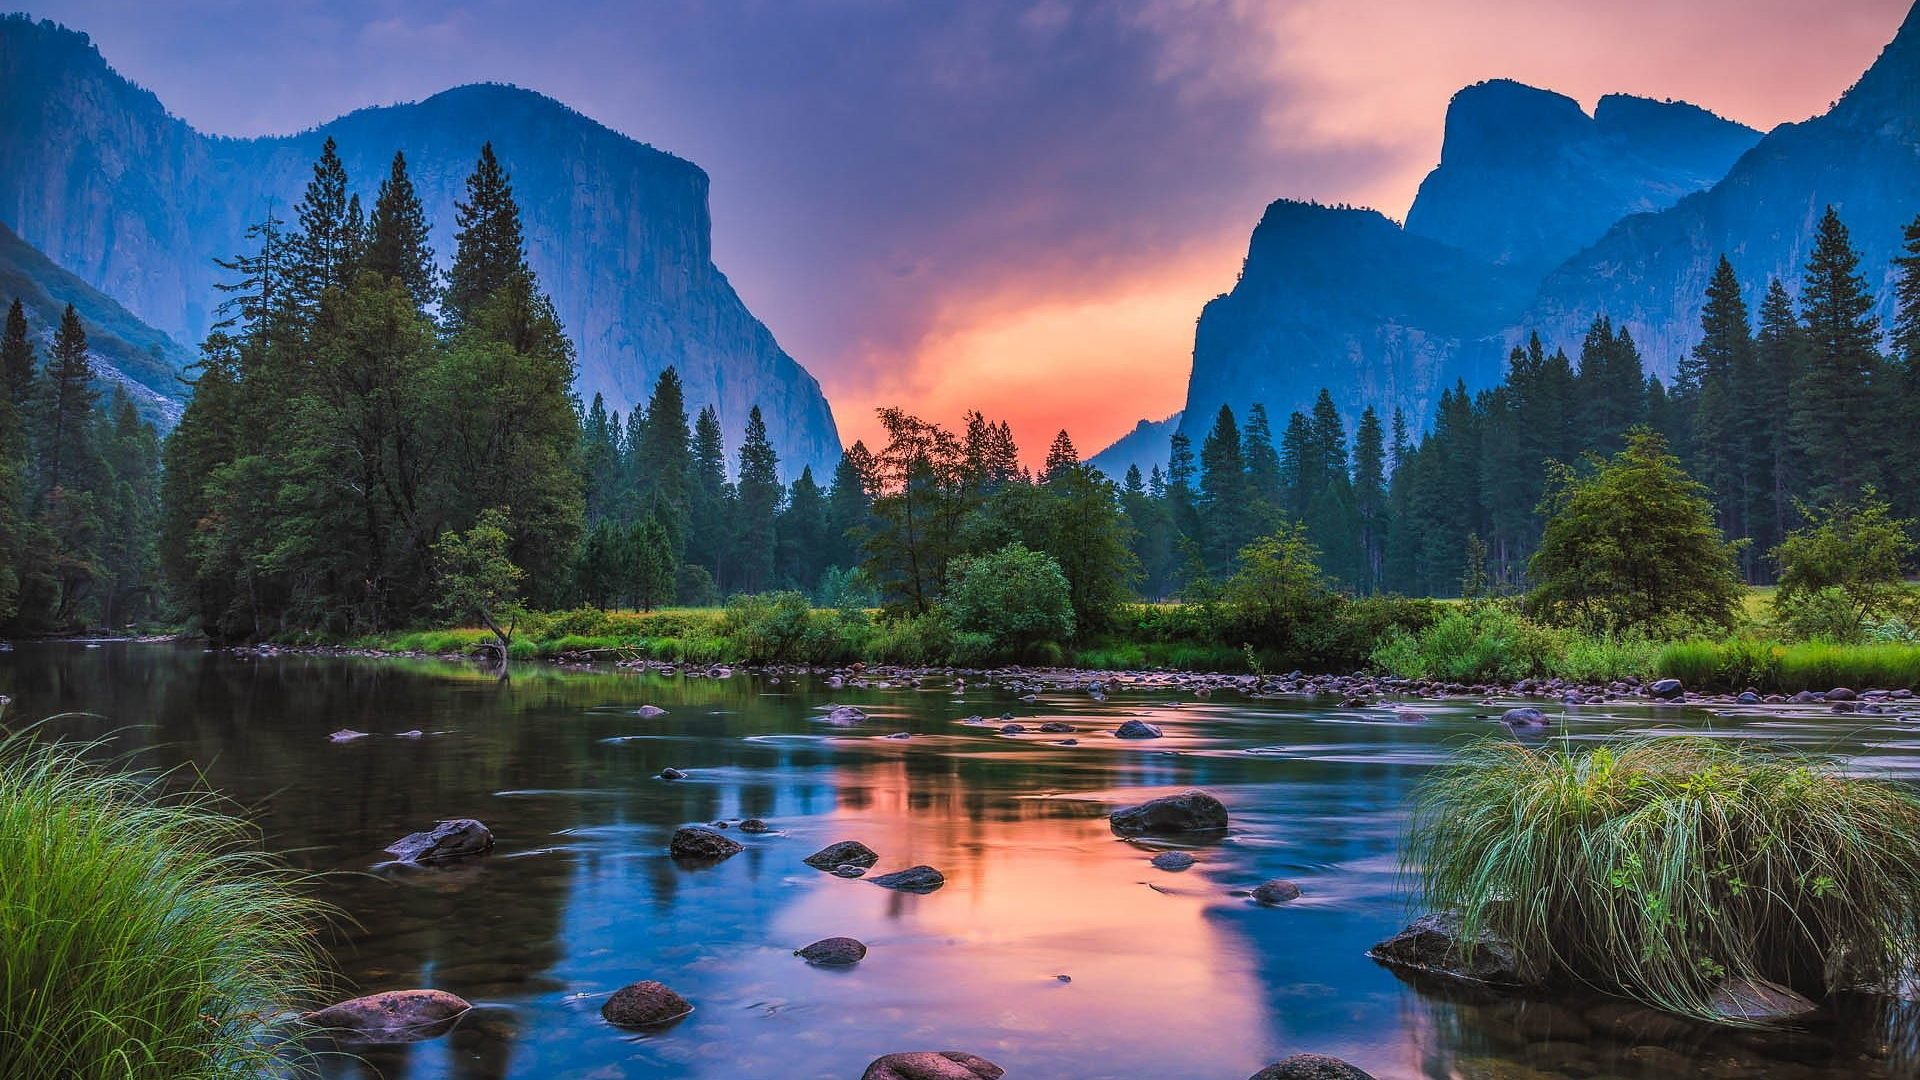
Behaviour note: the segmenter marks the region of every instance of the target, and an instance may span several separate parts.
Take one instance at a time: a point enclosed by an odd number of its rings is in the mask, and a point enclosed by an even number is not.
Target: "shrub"
[[[1555,633],[1522,617],[1505,603],[1483,601],[1450,607],[1428,627],[1415,634],[1396,628],[1372,654],[1373,664],[1403,678],[1433,678],[1458,682],[1479,682],[1509,680],[1548,674],[1557,645]]]
[[[217,810],[210,797],[163,798],[158,780],[104,772],[67,748],[33,743],[19,734],[0,741],[0,1027],[0,1075],[116,1080],[133,1077],[200,1078],[277,1075],[286,1048],[286,1010],[308,999],[321,971],[309,931],[324,911],[298,893],[293,877],[244,846],[251,830]]]
[[[1827,587],[1794,591],[1782,589],[1772,600],[1772,613],[1779,627],[1794,638],[1805,640],[1821,640],[1838,643],[1854,643],[1865,639],[1865,615],[1839,587]]]
[[[1214,640],[1249,645],[1283,665],[1320,666],[1335,641],[1337,623],[1347,599],[1330,587],[1316,564],[1320,553],[1308,539],[1304,525],[1289,523],[1241,550],[1237,570],[1222,588]]]
[[[1656,671],[1662,647],[1660,643],[1643,635],[1631,633],[1616,636],[1564,631],[1555,635],[1558,644],[1547,660],[1548,674],[1555,677],[1586,682],[1606,682],[1632,678],[1647,679]]]
[[[1803,636],[1845,641],[1862,640],[1865,625],[1870,619],[1911,610],[1914,602],[1911,587],[1903,580],[1903,569],[1914,553],[1913,521],[1895,518],[1888,503],[1869,486],[1858,502],[1843,502],[1827,508],[1801,507],[1810,524],[1787,535],[1773,553],[1782,573],[1773,606],[1782,623]]]
[[[870,662],[931,665],[947,662],[955,650],[955,633],[944,612],[937,608],[932,611],[915,615],[901,616],[880,622],[865,646],[864,658]]]
[[[729,599],[718,632],[730,641],[736,651],[735,659],[751,663],[782,663],[807,661],[802,645],[808,642],[813,614],[809,599],[799,592],[790,591],[770,594],[739,594]]]
[[[955,631],[985,636],[992,651],[1016,653],[1043,642],[1067,640],[1073,636],[1075,621],[1069,584],[1057,561],[1050,555],[1029,549],[1015,541],[987,555],[961,559],[956,566],[954,580],[942,602]]]
[[[1488,927],[1509,939],[1520,956],[1552,977],[1581,981],[1679,1013],[1714,1019],[1710,1002],[1716,985],[1727,976],[1772,980],[1814,995],[1859,987],[1890,987],[1920,959],[1920,798],[1906,785],[1854,775],[1833,762],[1773,755],[1757,748],[1667,736],[1581,750],[1534,751],[1506,741],[1479,743],[1419,787],[1406,858],[1419,876],[1428,906],[1462,913],[1467,938]]]

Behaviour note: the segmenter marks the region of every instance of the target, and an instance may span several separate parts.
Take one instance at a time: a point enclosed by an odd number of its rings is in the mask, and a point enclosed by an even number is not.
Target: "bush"
[[[1503,603],[1484,601],[1450,607],[1428,627],[1415,634],[1396,628],[1372,655],[1373,664],[1402,678],[1431,678],[1456,682],[1506,681],[1549,674],[1558,643],[1554,632],[1531,622]]]
[[[1903,569],[1915,551],[1912,520],[1894,518],[1889,504],[1868,486],[1858,502],[1843,502],[1824,509],[1801,507],[1810,524],[1789,534],[1773,552],[1782,572],[1774,603],[1777,618],[1797,635],[1841,641],[1862,641],[1867,622],[1891,614],[1905,614],[1914,608],[1913,590],[1903,579]]]
[[[306,1003],[321,971],[309,932],[325,911],[299,895],[289,874],[242,846],[252,834],[242,823],[217,811],[210,798],[164,798],[158,781],[104,772],[66,748],[32,744],[18,735],[0,741],[0,1025],[0,1075],[116,1080],[133,1077],[200,1078],[276,1075],[286,1046],[286,1010]]]
[[[739,594],[729,599],[718,632],[734,646],[736,660],[751,663],[800,663],[812,659],[801,646],[818,642],[812,638],[812,607],[807,597],[796,591],[767,594]]]
[[[1780,628],[1792,637],[1803,640],[1821,640],[1837,643],[1856,643],[1866,639],[1864,614],[1840,587],[1829,586],[1820,588],[1795,591],[1783,589],[1773,599],[1772,613]]]
[[[1418,788],[1407,853],[1431,908],[1462,913],[1466,938],[1487,927],[1508,938],[1520,956],[1553,978],[1583,982],[1683,1014],[1715,1019],[1710,1003],[1716,985],[1727,976],[1772,980],[1815,995],[1859,987],[1893,987],[1920,959],[1920,797],[1904,785],[1852,775],[1836,763],[1787,757],[1703,739],[1667,736],[1583,750],[1534,751],[1509,742],[1483,742],[1431,776]]]
[[[990,554],[960,560],[942,605],[956,632],[984,636],[990,652],[1017,653],[1042,643],[1072,639],[1075,623],[1069,583],[1054,557],[1013,542]]]
[[[1292,522],[1241,550],[1237,570],[1223,587],[1218,608],[1218,625],[1213,639],[1249,645],[1281,666],[1320,667],[1336,642],[1338,621],[1347,598],[1331,589],[1317,565],[1318,551],[1307,539],[1304,526]]]

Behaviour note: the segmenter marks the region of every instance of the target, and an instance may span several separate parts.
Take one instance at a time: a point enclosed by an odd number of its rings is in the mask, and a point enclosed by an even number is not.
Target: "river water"
[[[454,663],[310,657],[243,658],[180,644],[60,643],[0,653],[0,692],[14,697],[13,722],[65,713],[58,730],[116,737],[158,765],[188,764],[255,817],[269,846],[301,868],[327,872],[320,892],[348,918],[328,935],[343,994],[425,986],[451,990],[479,1007],[448,1037],[326,1059],[326,1075],[343,1078],[856,1078],[875,1056],[901,1050],[962,1049],[999,1063],[1013,1080],[1238,1080],[1293,1052],[1336,1054],[1386,1079],[1536,1080],[1649,1076],[1887,1077],[1915,1075],[1916,1018],[1901,1007],[1857,1002],[1839,1022],[1787,1040],[1675,1033],[1613,1037],[1581,1003],[1487,1003],[1421,995],[1363,954],[1412,914],[1397,855],[1410,788],[1463,741],[1500,733],[1478,702],[1421,703],[1426,722],[1309,699],[1197,698],[1167,690],[1043,694],[1037,702],[934,680],[915,687],[830,689],[817,679],[709,679],[522,666],[508,682]],[[1898,717],[1596,707],[1568,710],[1565,737],[1595,738],[1673,724],[1845,754],[1866,767],[1920,778],[1920,730]],[[1162,845],[1121,841],[1105,825],[1112,806],[1196,786],[1219,795],[1234,816],[1226,838],[1190,847],[1199,862],[1177,874],[1148,865]],[[499,839],[495,852],[447,870],[382,866],[388,842],[454,815],[481,818]],[[842,838],[860,840],[881,854],[875,873],[926,863],[947,875],[944,889],[914,896],[812,870],[803,857]],[[660,979],[695,1004],[695,1013],[667,1031],[636,1037],[603,1024],[598,1008],[614,989],[639,979]],[[717,867],[683,868],[665,854],[677,825],[761,816],[773,827]],[[810,968],[792,950],[835,934],[864,940],[870,955],[851,969]],[[1006,735],[963,719],[1006,711],[1028,727],[1064,720],[1076,733]],[[1240,893],[1271,877],[1297,881],[1301,899],[1262,908]],[[857,704],[873,719],[846,729],[821,722],[824,703]],[[1108,732],[1129,717],[1162,726],[1164,739],[1123,742]],[[338,745],[327,734],[343,727],[375,734]],[[678,782],[655,778],[668,765],[690,773]]]

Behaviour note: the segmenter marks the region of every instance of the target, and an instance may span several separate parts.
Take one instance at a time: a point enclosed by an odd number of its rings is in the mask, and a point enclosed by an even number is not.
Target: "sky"
[[[415,100],[466,81],[507,81],[552,95],[613,128],[698,163],[710,174],[716,262],[788,351],[822,381],[846,442],[875,436],[874,408],[894,404],[950,424],[972,407],[1011,422],[1027,456],[1038,458],[1061,426],[1090,454],[1144,418],[1160,419],[1183,404],[1195,321],[1205,301],[1231,288],[1261,209],[1279,196],[1374,206],[1398,220],[1439,155],[1447,100],[1464,84],[1505,76],[1593,102],[1609,91],[1688,100],[1761,129],[1819,114],[1853,82],[1895,32],[1909,0],[1060,0],[693,0],[429,3],[400,0],[155,0],[45,0],[31,12],[89,32],[108,61],[202,131],[239,136],[296,132],[363,106]]]

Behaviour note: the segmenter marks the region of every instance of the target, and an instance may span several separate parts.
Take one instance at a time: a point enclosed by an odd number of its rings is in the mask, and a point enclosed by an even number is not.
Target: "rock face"
[[[1374,1080],[1371,1074],[1340,1059],[1318,1054],[1298,1054],[1266,1067],[1249,1080]]]
[[[603,1019],[617,1026],[640,1029],[664,1026],[684,1017],[692,1011],[692,1005],[674,991],[657,981],[648,980],[627,985],[614,993],[602,1006]]]
[[[1227,809],[1219,800],[1202,791],[1191,790],[1180,794],[1155,798],[1145,803],[1116,810],[1109,814],[1110,828],[1119,835],[1175,834],[1223,831],[1228,825]]]
[[[1392,937],[1375,945],[1367,955],[1389,966],[1440,977],[1480,983],[1509,986],[1531,985],[1539,980],[1530,967],[1523,963],[1510,943],[1486,927],[1471,941],[1464,939],[1462,921],[1455,913],[1438,913],[1423,916]]]
[[[803,862],[817,869],[830,871],[842,865],[850,865],[869,868],[878,862],[878,854],[859,841],[843,840],[830,845],[807,857]]]
[[[832,937],[811,943],[795,953],[808,962],[820,966],[849,966],[857,963],[867,955],[867,946],[856,939],[845,937]]]
[[[1716,1016],[1729,1021],[1745,1023],[1775,1023],[1795,1019],[1818,1011],[1818,1005],[1790,988],[1765,980],[1728,977],[1717,987],[1710,1002],[1710,1007]]]
[[[413,989],[378,993],[348,1000],[308,1014],[303,1018],[309,1025],[332,1030],[343,1037],[362,1042],[405,1042],[436,1037],[447,1032],[472,1007],[469,1002],[453,994],[433,989]]]
[[[522,211],[529,260],[577,347],[581,396],[605,395],[607,408],[629,412],[668,365],[683,379],[689,415],[715,404],[730,447],[737,447],[750,407],[760,405],[787,480],[807,465],[827,476],[840,455],[837,429],[818,384],[750,313],[712,260],[708,176],[695,165],[615,132],[548,97],[502,84],[462,86],[410,104],[360,110],[299,135],[248,139],[209,138],[168,113],[158,98],[114,73],[84,34],[17,16],[0,20],[0,162],[0,217],[48,257],[179,342],[198,343],[216,318],[215,257],[230,257],[272,198],[283,216],[301,194],[324,139],[334,137],[354,188],[368,206],[395,150],[403,150],[432,229],[432,245],[444,269],[454,252],[454,206],[483,141],[491,140],[509,173]]]
[[[494,837],[485,825],[475,819],[452,819],[439,822],[431,830],[410,834],[384,849],[402,863],[432,863],[481,854],[494,847]]]
[[[862,1074],[861,1080],[1000,1080],[1005,1074],[1003,1069],[977,1056],[957,1051],[899,1053],[886,1055],[872,1062]]]
[[[929,893],[942,887],[945,882],[944,874],[930,866],[920,865],[903,870],[877,876],[870,879],[872,883],[893,890],[917,893]]]
[[[727,858],[744,850],[740,843],[714,829],[704,826],[683,826],[675,831],[670,841],[669,852],[675,858],[693,861],[717,861]]]

